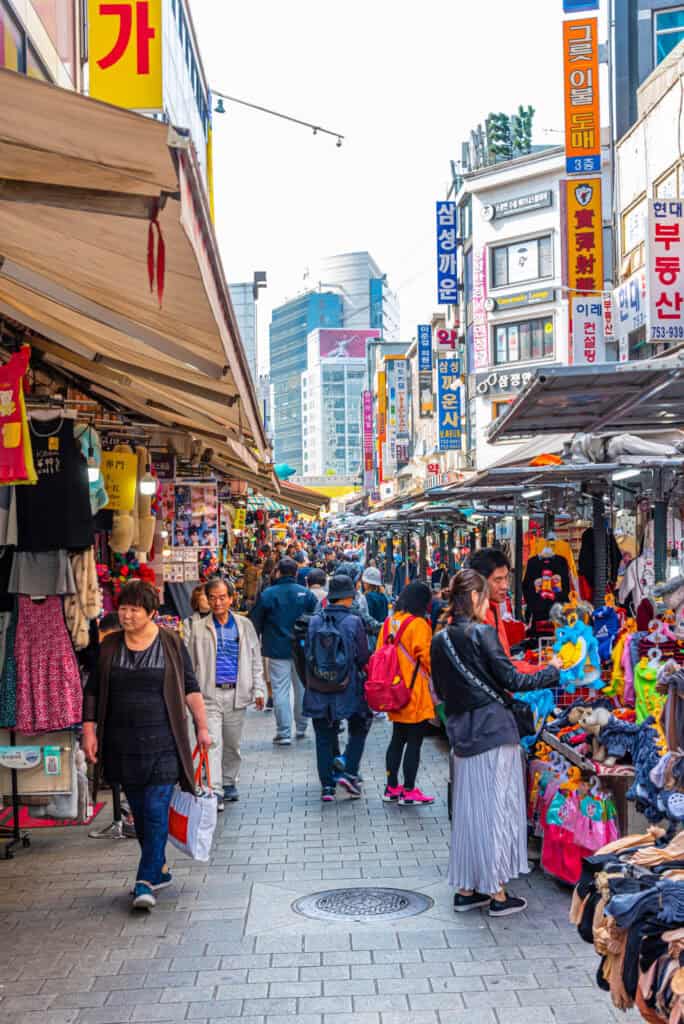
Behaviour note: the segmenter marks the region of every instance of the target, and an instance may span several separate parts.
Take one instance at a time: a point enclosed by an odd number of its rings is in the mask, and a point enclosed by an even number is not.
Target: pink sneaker
[[[403,793],[403,787],[399,786],[393,787],[387,785],[382,798],[384,802],[397,802],[401,797]]]
[[[408,791],[404,789],[399,798],[399,804],[403,806],[407,805],[432,804],[435,800],[434,796],[428,796],[422,793],[418,788],[413,788],[415,789]]]

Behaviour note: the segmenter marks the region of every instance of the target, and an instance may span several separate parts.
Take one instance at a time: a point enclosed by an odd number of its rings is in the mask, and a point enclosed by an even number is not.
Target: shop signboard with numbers
[[[462,446],[463,426],[463,404],[461,370],[460,359],[452,357],[438,360],[437,368],[438,378],[438,446],[440,451],[461,450]]]
[[[457,250],[458,243],[457,220],[457,204],[453,201],[437,201],[436,206],[437,264],[437,304],[456,304],[458,300]]]
[[[563,73],[565,108],[565,134],[566,174],[585,174],[601,171],[601,138],[600,121],[598,20],[595,16],[563,21]]]
[[[162,0],[122,0],[112,3],[104,3],[99,0],[88,0],[88,41],[89,95],[93,98],[127,109],[159,111],[163,108],[162,87]]]
[[[684,340],[684,218],[683,213],[684,199],[657,199],[649,200],[647,265],[648,271],[649,319],[647,339],[654,344]]]

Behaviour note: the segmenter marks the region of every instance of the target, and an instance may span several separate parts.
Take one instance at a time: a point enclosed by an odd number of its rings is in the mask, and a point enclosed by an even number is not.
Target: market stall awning
[[[317,516],[323,508],[328,506],[328,497],[314,490],[281,480],[280,485],[280,498],[281,502],[296,511],[313,516]]]
[[[560,367],[539,371],[511,407],[490,426],[488,433],[489,442],[531,435],[588,432],[614,433],[627,432],[638,433],[684,426],[684,352],[672,358],[655,359],[632,363],[576,367]]]
[[[0,314],[28,327],[36,336],[29,339],[45,361],[107,391],[125,407],[128,397],[151,419],[167,423],[170,416],[190,429],[204,429],[219,440],[232,440],[264,458],[267,448],[259,407],[231,303],[195,155],[186,132],[31,78],[0,69]]]

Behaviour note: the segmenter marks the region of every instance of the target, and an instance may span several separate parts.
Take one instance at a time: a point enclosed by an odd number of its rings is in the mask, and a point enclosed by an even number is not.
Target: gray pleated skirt
[[[452,755],[453,803],[452,829],[449,870],[449,884],[456,889],[473,890],[486,894],[493,894],[512,879],[529,871],[527,852],[526,798],[520,747],[510,745],[498,747],[472,757],[462,758]]]

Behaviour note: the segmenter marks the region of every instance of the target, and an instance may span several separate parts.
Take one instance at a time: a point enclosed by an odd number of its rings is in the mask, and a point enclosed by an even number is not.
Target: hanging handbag
[[[505,698],[486,682],[478,677],[465,665],[456,652],[448,632],[448,628],[444,628],[439,635],[443,640],[447,655],[453,666],[473,685],[487,694],[493,700],[512,712],[521,739],[530,736],[534,736],[536,732],[535,720],[531,707],[525,702],[516,700],[511,696]]]

